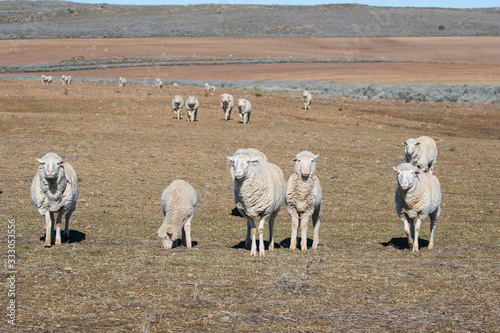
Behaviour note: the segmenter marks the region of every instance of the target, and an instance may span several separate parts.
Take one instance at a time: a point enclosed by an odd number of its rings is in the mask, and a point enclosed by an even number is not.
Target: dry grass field
[[[218,89],[216,94],[205,95],[201,87],[167,87],[158,93],[153,86],[73,82],[67,89],[58,81],[47,87],[35,81],[1,80],[0,85],[0,199],[3,234],[7,234],[7,220],[16,220],[16,327],[11,326],[2,312],[0,331],[33,332],[327,332],[376,331],[495,332],[500,327],[499,278],[500,115],[497,104],[481,104],[390,101],[361,101],[347,98],[315,95],[311,111],[302,109],[301,97],[295,94]],[[259,148],[289,176],[292,170],[291,158],[304,149],[320,154],[317,173],[324,189],[319,249],[305,252],[289,250],[290,219],[283,206],[275,225],[275,251],[267,251],[264,258],[251,257],[243,246],[246,230],[246,220],[234,215],[233,191],[226,157],[242,146]],[[403,229],[394,210],[395,175],[392,168],[403,161],[402,140],[428,134],[437,141],[439,152],[435,173],[441,182],[443,195],[442,216],[437,224],[435,249],[428,250],[429,222],[424,222],[419,253],[410,253]],[[79,178],[79,203],[70,223],[71,237],[60,246],[44,247],[43,218],[30,202],[29,189],[38,158],[53,150],[74,166]],[[176,178],[185,179],[196,188],[199,203],[193,223],[194,249],[162,250],[155,233],[161,222],[160,192]],[[224,121],[219,105],[219,95],[226,92],[249,99],[254,107],[250,125],[240,124],[235,110],[231,121]],[[169,104],[175,94],[200,98],[199,122],[173,119]],[[2,309],[6,312],[8,268],[2,265],[0,290]],[[0,237],[3,259],[6,264],[7,237]]]

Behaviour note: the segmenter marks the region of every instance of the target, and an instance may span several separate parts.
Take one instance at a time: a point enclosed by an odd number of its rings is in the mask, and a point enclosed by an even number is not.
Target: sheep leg
[[[418,241],[418,237],[420,230],[422,220],[418,217],[417,216],[414,231],[415,229],[414,236],[414,242],[412,251],[414,252],[418,252],[419,248]]]
[[[183,229],[183,242],[188,249],[191,249],[192,247],[191,234],[191,223],[193,219],[194,215],[191,215],[186,222]]]
[[[250,255],[253,256],[257,256],[256,234],[256,227],[254,221],[251,219],[247,219],[247,237],[246,244],[247,248],[249,247],[249,243],[251,238],[251,246]]]
[[[279,212],[274,212],[276,213],[271,214],[269,221],[269,242],[268,249],[269,251],[273,251],[274,249],[274,238],[273,233],[274,225],[274,221],[278,213]]]
[[[434,239],[435,223],[439,217],[440,216],[441,208],[439,207],[438,206],[437,210],[430,215],[430,221],[431,219],[430,226],[430,239],[428,248],[431,249],[433,249],[434,243]]]
[[[296,248],[298,233],[299,221],[299,217],[297,213],[296,213],[292,215],[291,214],[292,226],[291,237],[290,250],[295,250]]]
[[[251,247],[251,235],[250,237],[252,226],[251,228],[252,223],[251,223],[250,219],[247,219],[247,232],[245,242],[245,247],[246,249],[250,249]]]
[[[70,218],[72,214],[72,212],[69,212],[65,214],[65,224],[64,235],[69,241],[70,236],[69,223]]]
[[[265,251],[263,235],[264,231],[264,226],[266,218],[264,217],[263,216],[260,220],[258,228],[259,238],[259,255],[260,257],[264,257],[265,255]]]
[[[319,242],[319,238],[320,218],[320,209],[316,210],[312,217],[313,221],[313,242],[312,249],[317,249]]]
[[[56,220],[56,224],[55,241],[55,245],[61,245],[61,227],[62,216],[62,212],[60,211],[57,216]]]
[[[241,113],[239,113],[240,122],[243,123],[244,121],[243,122],[243,117]]]
[[[412,238],[413,223],[411,223],[411,229],[407,218],[403,215],[399,217],[403,223],[404,227],[404,230],[407,236],[410,249],[413,247],[413,236]]]
[[[307,235],[308,223],[310,216],[309,214],[303,214],[301,217],[301,250],[304,251],[302,252],[307,251]]]
[[[45,247],[51,247],[52,236],[53,232],[54,214],[48,211],[46,212],[45,213],[45,230],[46,228],[45,237]]]

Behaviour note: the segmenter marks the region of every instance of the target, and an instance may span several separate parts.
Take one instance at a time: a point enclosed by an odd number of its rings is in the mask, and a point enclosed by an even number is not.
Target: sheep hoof
[[[265,252],[266,251],[263,250],[259,251],[259,257],[265,257]]]
[[[433,243],[429,243],[428,248],[430,250],[434,249],[433,248]]]
[[[296,249],[296,246],[290,246],[290,250],[293,251]]]

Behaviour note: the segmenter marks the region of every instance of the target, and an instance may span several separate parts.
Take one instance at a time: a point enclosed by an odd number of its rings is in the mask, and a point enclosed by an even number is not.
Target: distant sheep
[[[435,141],[431,138],[427,136],[421,136],[416,139],[410,138],[403,143],[405,150],[405,162],[410,163],[416,166],[424,172],[429,172],[431,175],[434,167],[435,167],[437,156],[437,146]]]
[[[249,123],[250,121],[250,116],[252,109],[251,103],[248,100],[244,99],[238,99],[238,110],[241,124],[242,123]]]
[[[62,79],[63,85],[67,85],[70,84],[72,80],[71,76],[62,75]]]
[[[234,100],[232,95],[228,94],[225,94],[221,95],[221,106],[223,113],[224,111],[225,121],[230,120],[231,112],[234,106]]]
[[[160,238],[164,249],[171,249],[174,243],[180,238],[182,232],[182,241],[189,250],[192,246],[191,239],[191,225],[197,204],[197,197],[195,189],[188,183],[181,179],[177,179],[167,186],[163,192],[161,198],[163,209],[163,222],[157,232],[158,238]]]
[[[205,83],[205,89],[206,93],[213,92],[215,92],[217,88],[213,85],[211,85],[207,83]]]
[[[193,96],[189,96],[185,103],[186,107],[188,121],[192,121],[190,122],[196,121],[198,109],[199,107],[199,102],[197,98]]]
[[[43,75],[41,76],[42,84],[45,85],[50,85],[52,81],[52,76],[47,76]]]
[[[156,87],[159,92],[163,86],[163,82],[159,79],[156,79]]]
[[[304,104],[304,109],[309,110],[311,106],[312,99],[312,95],[306,90],[304,92],[303,90],[302,96]]]
[[[247,149],[238,149],[232,157],[227,157],[231,163],[230,173],[233,184],[235,204],[241,215],[247,219],[247,233],[245,243],[246,247],[251,249],[250,256],[257,256],[256,233],[255,219],[259,221],[258,225],[259,241],[259,256],[265,256],[263,236],[265,220],[269,220],[269,250],[274,250],[274,240],[273,235],[274,221],[278,214],[285,197],[285,183],[282,170],[274,164],[268,162],[264,154],[253,148]]]
[[[297,154],[292,161],[294,164],[294,170],[287,183],[286,194],[286,206],[292,222],[292,228],[290,250],[295,250],[296,248],[299,224],[301,228],[301,251],[307,251],[307,230],[309,218],[312,217],[313,225],[313,241],[312,248],[316,249],[319,242],[320,214],[321,210],[322,190],[319,180],[316,176],[316,165],[315,161],[319,156],[308,151],[304,151]]]
[[[432,249],[434,245],[434,235],[435,225],[441,213],[441,193],[440,184],[436,176],[431,174],[422,172],[415,166],[409,163],[402,163],[398,167],[393,169],[397,172],[397,187],[395,195],[395,208],[399,219],[403,222],[405,232],[408,238],[409,247],[415,252],[419,251],[418,238],[422,221],[430,216],[430,239],[428,248]]]
[[[181,113],[184,103],[182,97],[178,95],[176,95],[172,100],[172,107],[175,114],[175,118],[177,119],[181,119]]]
[[[31,191],[31,199],[41,215],[45,216],[45,247],[50,247],[53,238],[54,228],[54,221],[56,225],[55,242],[56,246],[61,244],[61,238],[60,227],[62,216],[65,215],[65,225],[64,234],[68,239],[70,235],[69,228],[69,220],[76,207],[78,195],[78,179],[74,168],[68,163],[62,160],[60,156],[54,153],[48,153],[38,160],[39,166],[37,172],[32,180]],[[57,213],[57,219],[54,220],[54,213]]]
[[[119,87],[124,87],[126,85],[126,81],[127,81],[124,77],[120,77],[119,80]]]

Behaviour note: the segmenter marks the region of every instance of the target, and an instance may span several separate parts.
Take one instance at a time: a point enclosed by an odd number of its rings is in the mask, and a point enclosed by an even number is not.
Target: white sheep
[[[228,94],[225,94],[221,95],[221,106],[223,113],[224,111],[225,121],[230,120],[231,112],[234,106],[234,99],[232,95]]]
[[[321,210],[322,190],[319,180],[316,175],[316,165],[315,161],[319,156],[308,151],[304,151],[297,154],[295,158],[291,161],[294,165],[294,170],[287,183],[285,203],[292,222],[292,228],[290,250],[295,250],[296,248],[299,224],[301,228],[301,251],[307,251],[307,230],[309,218],[312,217],[313,225],[313,241],[312,248],[316,249],[319,242],[320,214]]]
[[[159,92],[163,86],[163,82],[159,79],[156,79],[156,87]]]
[[[259,247],[259,256],[265,256],[263,236],[265,220],[269,220],[269,249],[271,252],[274,248],[273,230],[275,218],[278,214],[285,197],[285,183],[282,170],[274,164],[268,162],[264,154],[255,149],[250,148],[248,149],[238,149],[232,157],[227,157],[231,163],[230,173],[234,189],[234,198],[236,206],[242,216],[247,219],[247,231],[245,243],[246,247],[251,249],[250,256],[257,256],[256,233],[256,229],[255,220],[258,219]]]
[[[210,89],[212,92],[216,92],[216,88],[217,90],[216,86],[212,85],[210,88]]]
[[[31,199],[33,203],[37,208],[40,214],[45,216],[45,246],[50,248],[54,230],[54,222],[56,222],[55,244],[60,246],[61,240],[60,225],[63,214],[65,217],[65,224],[64,235],[69,239],[69,219],[76,207],[78,195],[78,179],[74,168],[68,163],[62,160],[60,156],[54,153],[48,153],[41,158],[37,160],[39,164],[37,172],[32,180],[31,191]],[[54,221],[54,215],[57,212],[57,219]]]
[[[175,82],[171,85],[174,87],[178,87],[179,85],[179,84]]]
[[[431,174],[436,163],[437,155],[437,146],[435,141],[431,138],[427,136],[421,136],[416,139],[410,138],[403,143],[403,145],[405,148],[405,162],[410,163],[416,166],[424,172],[428,172]]]
[[[252,109],[251,103],[248,100],[244,99],[238,99],[238,109],[240,120],[240,122],[245,123],[249,123],[250,119],[250,116]]]
[[[205,90],[207,93],[211,91],[211,85],[207,83],[205,83],[204,88],[205,86]]]
[[[172,107],[175,114],[175,118],[177,119],[181,119],[181,113],[184,103],[184,102],[181,96],[177,95],[172,99]]]
[[[193,96],[189,96],[185,103],[186,107],[188,121],[196,121],[198,109],[199,107],[199,102],[197,98]]]
[[[45,85],[50,85],[52,81],[52,76],[47,76],[43,75],[41,76],[42,84]]]
[[[393,168],[397,173],[397,187],[395,195],[395,208],[399,219],[403,222],[409,245],[413,252],[417,252],[419,248],[418,243],[418,237],[422,221],[430,216],[430,239],[428,248],[432,250],[434,243],[434,236],[435,224],[441,213],[441,192],[439,180],[432,174],[422,172],[415,166],[409,163],[402,163],[397,168]]]
[[[304,109],[309,110],[311,106],[312,99],[312,95],[306,89],[304,92],[303,90],[302,96],[304,104]]]
[[[119,80],[119,87],[124,87],[126,84],[126,80],[127,82],[126,78],[122,77],[120,77]]]
[[[67,85],[70,84],[72,80],[71,76],[62,75],[62,79],[63,85]]]
[[[197,197],[195,189],[188,183],[181,179],[177,179],[167,186],[163,192],[161,198],[163,209],[163,222],[157,232],[158,238],[160,238],[165,249],[171,249],[174,243],[180,238],[182,232],[182,241],[189,250],[192,246],[191,241],[191,225],[197,204]]]

